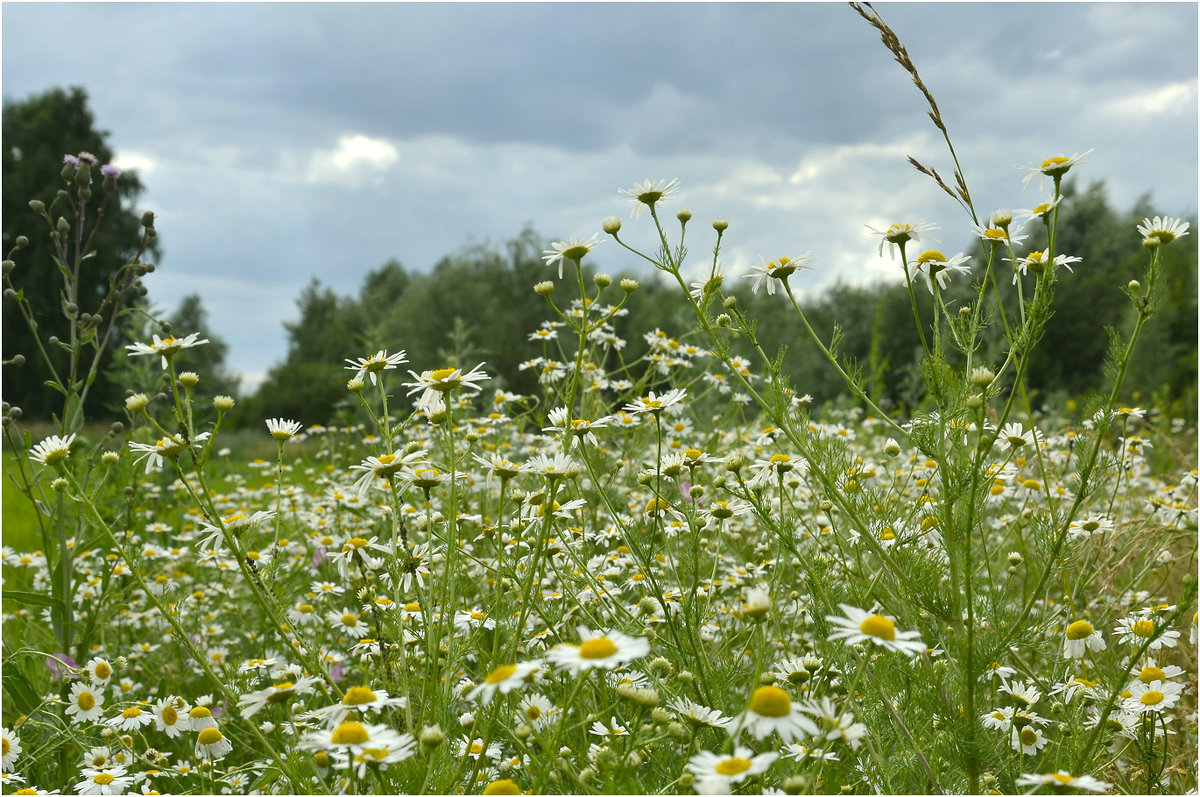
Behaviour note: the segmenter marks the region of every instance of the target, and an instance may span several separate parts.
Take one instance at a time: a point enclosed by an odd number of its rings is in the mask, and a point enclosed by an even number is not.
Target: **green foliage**
[[[63,283],[43,221],[27,205],[36,198],[50,207],[62,185],[60,174],[64,155],[90,151],[102,165],[113,160],[107,132],[97,129],[83,88],[55,89],[19,102],[5,102],[3,109],[3,247],[7,257],[19,235],[29,238],[29,245],[17,254],[12,283],[29,301],[42,341],[53,335],[65,340],[70,338],[68,322],[61,306],[60,293]],[[139,249],[140,218],[132,208],[143,187],[136,174],[125,171],[118,180],[92,244],[96,252],[79,274],[79,311],[94,313],[119,268]],[[3,356],[6,361],[21,353],[26,363],[5,375],[5,401],[20,406],[32,417],[49,418],[52,411],[62,413],[61,398],[44,385],[51,375],[37,352],[37,345],[21,314],[13,311],[11,299],[6,301],[3,323]],[[118,417],[122,386],[102,363],[92,389],[94,416]],[[67,354],[52,347],[47,350],[60,371],[67,360]],[[108,351],[117,350],[129,339],[117,331],[108,344]],[[61,205],[55,208],[54,218],[72,215]],[[149,250],[157,259],[162,253],[154,242]]]

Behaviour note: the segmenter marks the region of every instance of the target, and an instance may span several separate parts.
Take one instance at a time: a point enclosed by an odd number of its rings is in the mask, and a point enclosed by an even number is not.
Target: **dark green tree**
[[[30,209],[29,202],[37,199],[53,210],[52,219],[72,216],[63,201],[53,204],[64,184],[60,176],[64,155],[90,152],[101,165],[114,160],[107,132],[97,129],[83,88],[54,89],[18,102],[3,103],[3,249],[7,256],[19,236],[28,237],[29,245],[15,253],[11,282],[28,300],[42,341],[54,336],[66,341],[70,331],[61,303],[63,277],[55,265],[46,221]],[[86,260],[79,279],[79,312],[95,312],[118,269],[137,252],[142,227],[133,206],[143,187],[136,174],[127,171],[120,176],[104,210],[104,217],[91,243],[96,255]],[[25,321],[8,300],[3,315],[3,357],[6,362],[21,354],[25,364],[5,367],[4,400],[21,407],[28,416],[45,418],[61,410],[61,396],[43,385],[50,376]],[[117,412],[124,387],[102,363],[89,395],[89,418]],[[66,355],[52,346],[46,348],[58,369],[66,362]],[[117,329],[107,348],[109,353],[129,341]],[[162,254],[156,243],[149,250],[156,259]],[[90,206],[89,223],[95,219],[96,201]]]
[[[222,395],[236,396],[238,388],[238,378],[226,371],[225,362],[229,346],[224,340],[212,332],[208,322],[208,314],[198,294],[189,294],[182,299],[177,309],[170,315],[168,320],[173,332],[179,335],[196,333],[203,339],[207,339],[209,343],[189,351],[185,369],[196,373],[201,377],[194,394],[207,397]]]

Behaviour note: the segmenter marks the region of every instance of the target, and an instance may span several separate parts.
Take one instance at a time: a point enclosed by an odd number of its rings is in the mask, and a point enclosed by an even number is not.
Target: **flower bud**
[[[977,387],[984,388],[991,384],[995,378],[995,373],[986,367],[977,367],[972,370],[971,375],[971,383]]]
[[[885,454],[890,457],[894,457],[900,454],[901,450],[900,444],[894,438],[888,438],[883,449]]]
[[[606,217],[602,222],[602,229],[606,234],[614,235],[622,228],[622,222],[618,217],[614,216]]]
[[[692,214],[690,210],[685,208],[680,210],[677,214],[677,218],[682,224],[686,224],[692,218]]]
[[[6,276],[10,275],[15,268],[15,262],[11,260],[3,260],[2,264],[0,264],[0,270],[2,270],[3,275]]]
[[[43,201],[36,199],[34,199],[29,201],[28,205],[32,211],[39,214],[43,214],[45,211],[45,205]]]
[[[220,412],[227,412],[233,409],[235,401],[232,397],[224,395],[220,395],[213,398],[213,405],[216,410]]]
[[[534,287],[534,292],[543,297],[547,297],[554,291],[554,283],[551,281],[544,281],[537,283]]]
[[[51,489],[56,492],[61,492],[66,490],[69,486],[69,482],[64,477],[56,477],[51,483]]]
[[[612,277],[605,273],[596,273],[593,278],[593,282],[601,289],[608,287],[612,284]]]
[[[154,212],[148,210],[143,213],[141,219],[141,223],[143,227],[149,230],[154,229],[155,216]]]
[[[620,280],[619,286],[627,294],[634,292],[639,288],[639,283],[635,280],[628,278]]]
[[[715,318],[715,326],[719,328],[727,328],[732,326],[732,319],[728,314],[722,313]]]
[[[438,724],[427,726],[422,729],[419,735],[419,741],[424,747],[435,748],[445,741],[446,736]]]
[[[365,381],[357,376],[350,379],[347,383],[347,389],[353,393],[360,393],[365,387]]]
[[[125,403],[126,409],[133,413],[138,413],[145,409],[149,401],[148,397],[142,393],[136,393],[126,398]]]
[[[102,454],[101,459],[102,464],[109,466],[116,465],[119,461],[120,456],[118,452],[112,451],[107,451]]]
[[[57,222],[56,227],[57,232],[62,235],[68,234],[70,230],[70,224],[64,217],[60,217]]]
[[[1128,283],[1127,287],[1130,292],[1136,292],[1140,290],[1142,286],[1140,282],[1136,280],[1132,280]]]
[[[713,221],[712,225],[714,229],[719,233],[723,233],[727,229],[729,225],[728,221],[724,219],[718,219]]]
[[[187,371],[179,374],[178,379],[181,384],[188,388],[194,387],[200,380],[198,373]]]
[[[734,310],[737,306],[737,301],[736,296],[730,295],[724,298],[723,307],[727,310]]]
[[[965,403],[968,408],[974,410],[978,409],[982,406],[983,402],[982,396],[978,394],[972,394],[967,398]]]

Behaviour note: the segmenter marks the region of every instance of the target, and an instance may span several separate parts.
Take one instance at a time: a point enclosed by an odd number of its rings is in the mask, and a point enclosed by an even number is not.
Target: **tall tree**
[[[42,341],[54,335],[65,341],[70,336],[60,297],[64,281],[54,262],[46,222],[29,208],[30,200],[40,200],[49,208],[64,185],[60,176],[64,155],[88,152],[102,165],[114,160],[106,131],[97,129],[83,88],[65,89],[58,88],[3,106],[2,132],[3,142],[3,251],[7,257],[19,235],[27,236],[29,245],[15,253],[12,283],[28,300]],[[138,250],[141,216],[132,209],[143,187],[135,173],[122,173],[105,209],[104,218],[92,242],[95,256],[87,260],[79,278],[79,311],[95,311],[117,270]],[[58,404],[59,396],[44,385],[50,372],[37,353],[33,335],[21,315],[7,306],[3,315],[3,358],[7,362],[19,354],[24,357],[24,365],[5,369],[4,399],[34,417],[48,417]],[[102,366],[90,393],[92,417],[117,407],[123,388]],[[110,351],[125,342],[118,334],[109,342]],[[46,349],[52,358],[64,358],[64,354],[51,346]],[[156,243],[150,250],[156,259],[161,253]]]

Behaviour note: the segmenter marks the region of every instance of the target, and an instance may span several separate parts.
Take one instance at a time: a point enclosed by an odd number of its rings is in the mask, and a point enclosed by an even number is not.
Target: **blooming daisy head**
[[[559,279],[563,277],[563,263],[568,260],[578,264],[584,256],[603,242],[598,238],[598,234],[593,234],[589,239],[582,241],[573,236],[566,242],[552,242],[550,250],[544,250],[542,259],[550,266],[557,264],[559,269]]]
[[[678,179],[653,181],[647,179],[643,183],[635,184],[631,189],[619,189],[619,193],[633,199],[634,205],[631,215],[635,218],[639,218],[644,208],[650,208],[652,212],[657,203],[666,199],[675,193],[679,183]]]
[[[266,424],[268,431],[274,439],[281,442],[289,439],[299,433],[301,426],[300,422],[287,420],[280,418],[266,419]]]
[[[418,375],[415,371],[408,371],[416,381],[404,384],[412,389],[407,394],[422,393],[415,402],[417,409],[429,412],[439,410],[445,406],[443,397],[455,390],[464,389],[477,393],[481,390],[480,382],[490,379],[490,376],[481,370],[484,363],[479,363],[470,371],[464,374],[459,368],[451,367],[425,371]]]
[[[1045,774],[1021,774],[1014,784],[1019,787],[1032,787],[1049,786],[1058,791],[1069,789],[1077,789],[1099,793],[1103,793],[1112,789],[1110,784],[1087,775],[1081,776],[1074,776],[1065,770],[1058,770],[1057,772]]]
[[[935,279],[940,289],[945,289],[947,280],[951,273],[960,274],[970,274],[970,267],[965,264],[972,258],[968,255],[960,254],[948,258],[938,250],[927,250],[917,257],[915,268],[925,279],[929,293],[934,294],[933,284]]]
[[[774,732],[786,743],[810,735],[815,735],[820,731],[813,720],[804,714],[786,691],[776,686],[760,686],[753,692],[746,709],[729,728],[731,734],[737,736],[743,729],[761,741]]]
[[[504,664],[496,667],[485,677],[484,681],[469,692],[466,697],[470,700],[480,697],[482,703],[487,705],[497,691],[502,694],[506,694],[527,684],[541,667],[541,661],[535,661],[512,664]]]
[[[1169,244],[1178,238],[1187,235],[1190,224],[1181,220],[1168,217],[1156,216],[1152,219],[1144,218],[1141,224],[1137,227],[1137,231],[1143,236],[1143,245],[1149,245],[1147,242],[1154,238],[1154,246]]]
[[[702,750],[692,757],[686,768],[696,777],[696,790],[703,794],[727,794],[732,785],[748,778],[765,772],[779,757],[779,752],[767,752],[756,755],[748,748],[736,745],[731,754],[720,754]]]
[[[1172,708],[1179,699],[1183,688],[1182,684],[1173,682],[1153,681],[1149,683],[1137,681],[1129,689],[1129,697],[1125,698],[1122,706],[1125,711],[1136,714],[1143,714],[1151,712],[1159,712]]]
[[[830,635],[829,639],[843,639],[849,644],[867,642],[892,650],[899,651],[910,657],[927,650],[917,631],[897,631],[894,621],[886,617],[844,604],[839,604],[845,616],[826,616],[825,620],[836,626]]]
[[[29,450],[29,457],[44,466],[52,466],[65,460],[70,455],[70,447],[77,435],[73,433],[65,437],[53,435],[44,439]]]
[[[181,350],[209,343],[208,339],[199,339],[199,333],[193,333],[181,338],[177,338],[172,335],[162,340],[157,334],[153,335],[151,344],[138,342],[125,346],[130,352],[129,356],[152,355],[160,355],[163,370],[167,368],[168,360]]]
[[[905,245],[911,241],[919,241],[922,233],[938,229],[938,225],[920,221],[913,225],[901,223],[893,224],[881,231],[868,227],[874,235],[877,235],[881,238],[877,254],[881,257],[885,246],[889,247],[889,255],[894,257],[897,248],[903,251]]]
[[[406,362],[406,352],[402,350],[389,355],[385,348],[366,358],[344,359],[348,364],[344,369],[357,371],[356,378],[361,380],[364,376],[369,376],[373,385],[377,383],[376,374],[383,370],[395,369],[398,365]]]
[[[1056,156],[1043,160],[1040,166],[1021,166],[1020,168],[1029,172],[1023,181],[1026,185],[1036,176],[1041,175],[1043,185],[1045,177],[1051,177],[1057,184],[1066,173],[1074,166],[1085,161],[1093,150],[1089,150],[1082,154],[1074,154],[1070,156]]]
[[[768,295],[774,295],[775,289],[775,280],[783,282],[798,270],[806,268],[808,264],[814,259],[806,254],[797,258],[781,257],[766,262],[760,255],[760,265],[752,268],[751,272],[745,276],[756,279],[751,290],[756,293],[765,280]]]
[[[1081,619],[1073,622],[1068,626],[1064,634],[1064,657],[1069,658],[1082,658],[1087,650],[1102,651],[1107,647],[1100,630],[1096,629],[1086,620]]]
[[[648,639],[630,637],[618,631],[591,631],[585,626],[578,626],[578,631],[581,641],[579,645],[567,643],[557,645],[547,652],[547,658],[551,663],[575,673],[595,668],[612,669],[648,654],[650,647]]]

